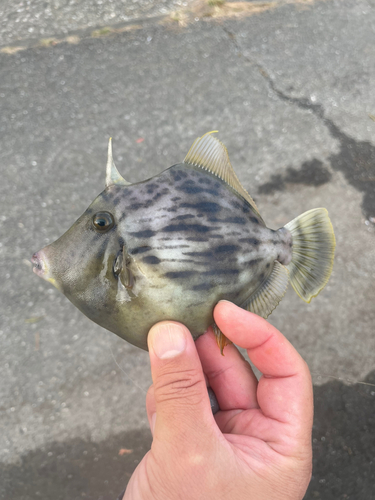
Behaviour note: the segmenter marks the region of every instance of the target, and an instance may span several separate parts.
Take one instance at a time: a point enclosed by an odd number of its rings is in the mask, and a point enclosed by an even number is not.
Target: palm
[[[221,412],[216,419],[218,426],[230,445],[234,453],[242,457],[246,456],[247,462],[251,469],[254,458],[258,466],[260,460],[265,461],[269,464],[275,461],[278,462],[281,457],[288,457],[293,456],[293,452],[297,444],[292,436],[286,436],[284,423],[274,421],[264,416],[261,410],[257,409],[252,409],[239,412],[233,415],[234,411]],[[279,440],[282,436],[282,442]]]

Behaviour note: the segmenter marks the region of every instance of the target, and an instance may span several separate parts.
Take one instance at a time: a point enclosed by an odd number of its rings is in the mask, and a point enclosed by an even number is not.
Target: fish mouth
[[[49,263],[46,254],[45,256],[44,248],[38,252],[34,253],[31,259],[31,262],[33,266],[33,272],[46,281],[50,283],[58,289],[62,291],[60,284],[56,280],[56,279],[51,276],[51,272]]]
[[[40,252],[36,252],[38,253],[34,253],[31,259],[31,261],[33,268],[33,272],[39,276],[43,278],[46,271],[46,267],[45,263],[40,255]]]

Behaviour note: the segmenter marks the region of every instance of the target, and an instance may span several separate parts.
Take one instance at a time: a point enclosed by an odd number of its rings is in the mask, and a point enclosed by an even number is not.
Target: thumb
[[[212,428],[216,426],[213,417],[202,367],[193,339],[188,329],[180,323],[168,321],[156,324],[151,329],[148,336],[148,342],[153,382],[153,393],[156,411],[156,415],[150,416],[154,439],[159,440],[165,444],[169,443],[175,448],[180,442],[186,451],[187,445],[195,448],[202,443],[202,433],[205,433],[205,440],[212,432]]]

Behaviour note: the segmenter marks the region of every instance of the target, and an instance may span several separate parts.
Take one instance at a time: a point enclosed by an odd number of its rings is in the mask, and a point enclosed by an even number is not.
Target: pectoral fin
[[[277,306],[285,294],[289,281],[289,273],[285,266],[276,261],[275,260],[273,269],[266,281],[254,292],[242,307],[266,319]]]
[[[127,250],[124,245],[122,253],[122,266],[120,274],[120,278],[123,285],[128,289],[132,289],[134,285],[135,280],[134,275],[132,271],[131,266],[132,261],[130,256]]]

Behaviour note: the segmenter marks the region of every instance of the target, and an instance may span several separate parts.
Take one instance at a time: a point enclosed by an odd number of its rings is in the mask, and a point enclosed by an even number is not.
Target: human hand
[[[211,329],[194,343],[188,329],[179,323],[163,322],[156,325],[150,330],[148,339],[153,383],[147,395],[147,413],[153,435],[152,446],[131,477],[123,500],[227,500],[296,500],[304,497],[311,475],[312,457],[311,436],[313,412],[313,403],[311,379],[307,365],[283,335],[265,320],[224,300],[215,307],[214,318],[219,328],[231,341],[247,350],[250,360],[264,374],[258,382],[250,367],[233,344],[228,345],[221,356]],[[213,416],[209,402],[204,373],[220,404],[220,411]]]

